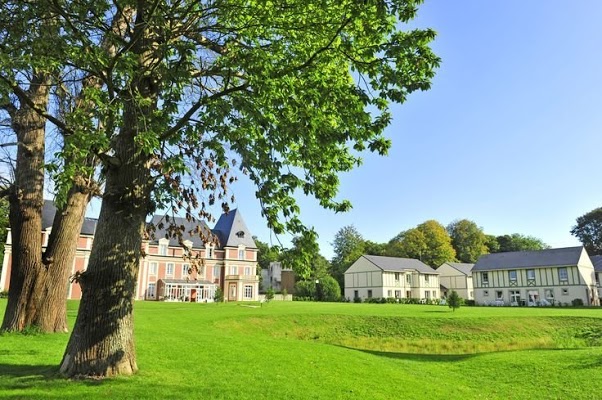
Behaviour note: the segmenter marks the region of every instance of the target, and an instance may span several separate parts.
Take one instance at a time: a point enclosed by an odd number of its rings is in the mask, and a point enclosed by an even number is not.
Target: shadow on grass
[[[337,346],[345,349],[358,351],[376,356],[389,358],[423,362],[450,362],[463,361],[477,356],[480,354],[424,354],[410,353],[388,352],[371,350],[361,349],[344,346]]]
[[[69,382],[70,380],[59,373],[59,367],[56,365],[26,365],[4,364],[0,363],[0,377],[7,377],[18,378],[13,382],[16,382],[15,386],[22,388],[30,386],[35,386],[42,382],[57,381]],[[77,379],[77,381],[88,386],[98,386],[111,379]]]

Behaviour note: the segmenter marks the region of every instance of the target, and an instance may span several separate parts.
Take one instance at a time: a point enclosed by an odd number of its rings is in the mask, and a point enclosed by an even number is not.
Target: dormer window
[[[209,244],[206,244],[206,258],[211,259],[215,258],[214,257],[214,246],[215,245],[207,243]]]
[[[166,239],[160,239],[159,242],[159,255],[163,256],[167,256],[168,252],[168,245],[169,241]]]
[[[244,238],[245,236],[245,232],[243,231],[238,231],[237,233],[236,231],[236,236],[239,238]]]

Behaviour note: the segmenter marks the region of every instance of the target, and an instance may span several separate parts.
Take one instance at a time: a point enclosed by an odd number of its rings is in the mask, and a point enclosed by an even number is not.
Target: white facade
[[[408,259],[386,257],[362,256],[345,272],[345,298],[352,300],[357,297],[362,299],[371,298],[398,298],[437,299],[440,295],[439,274],[423,263],[424,270],[420,271],[406,267],[404,261]],[[400,260],[397,267],[391,267],[378,263],[378,259]]]
[[[575,299],[580,299],[584,305],[600,305],[598,289],[596,285],[594,267],[586,251],[582,249],[577,261],[573,264],[545,266],[517,266],[509,265],[504,268],[473,270],[473,277],[475,298],[476,304],[489,305],[553,305],[558,304],[571,305]]]
[[[462,264],[447,262],[438,267],[436,271],[440,273],[439,280],[440,278],[440,284],[446,288],[448,296],[452,290],[455,290],[462,299],[474,300],[474,293],[472,273],[470,271],[472,264]]]

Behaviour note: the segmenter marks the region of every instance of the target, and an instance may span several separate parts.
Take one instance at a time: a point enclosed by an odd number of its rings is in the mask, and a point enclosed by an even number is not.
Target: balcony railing
[[[254,281],[259,281],[259,276],[255,275],[226,275],[225,278],[225,280],[237,280]]]

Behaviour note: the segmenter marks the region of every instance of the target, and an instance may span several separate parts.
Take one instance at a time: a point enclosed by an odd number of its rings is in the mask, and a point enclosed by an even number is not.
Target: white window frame
[[[237,266],[230,266],[230,275],[238,275],[238,270]]]
[[[149,283],[147,289],[147,296],[145,297],[155,299],[156,297],[156,283]]]
[[[247,276],[251,276],[251,267],[248,267],[248,266],[244,268],[244,275]]]
[[[489,277],[488,272],[482,272],[481,275],[482,284],[489,284]]]
[[[429,283],[429,275],[427,274],[424,275],[425,283]]]
[[[241,260],[245,260],[245,248],[243,247],[239,247],[238,250],[238,259]]]
[[[185,263],[183,264],[182,265],[182,276],[184,277],[189,275],[190,265],[191,264]]]
[[[166,276],[172,276],[174,275],[175,265],[174,263],[167,263],[166,266]],[[170,271],[171,269],[171,273]]]
[[[206,249],[206,258],[209,259],[213,259],[215,255],[214,252],[214,244],[212,243],[208,243],[205,245]]]
[[[512,282],[516,282],[518,281],[518,277],[517,270],[509,270],[508,273],[509,281]]]
[[[568,282],[568,269],[565,267],[562,267],[558,268],[558,273],[559,281],[562,282]]]
[[[513,303],[520,304],[521,298],[520,290],[510,290],[509,293],[510,300],[511,304]]]
[[[158,271],[158,263],[156,262],[150,262],[149,265],[149,275],[157,275]]]
[[[534,269],[527,269],[527,273],[526,271],[527,276],[527,280],[533,280],[537,279],[534,277],[536,276],[535,271]]]
[[[243,294],[243,298],[245,299],[249,299],[249,300],[253,298],[253,286],[251,285],[244,285]]]

